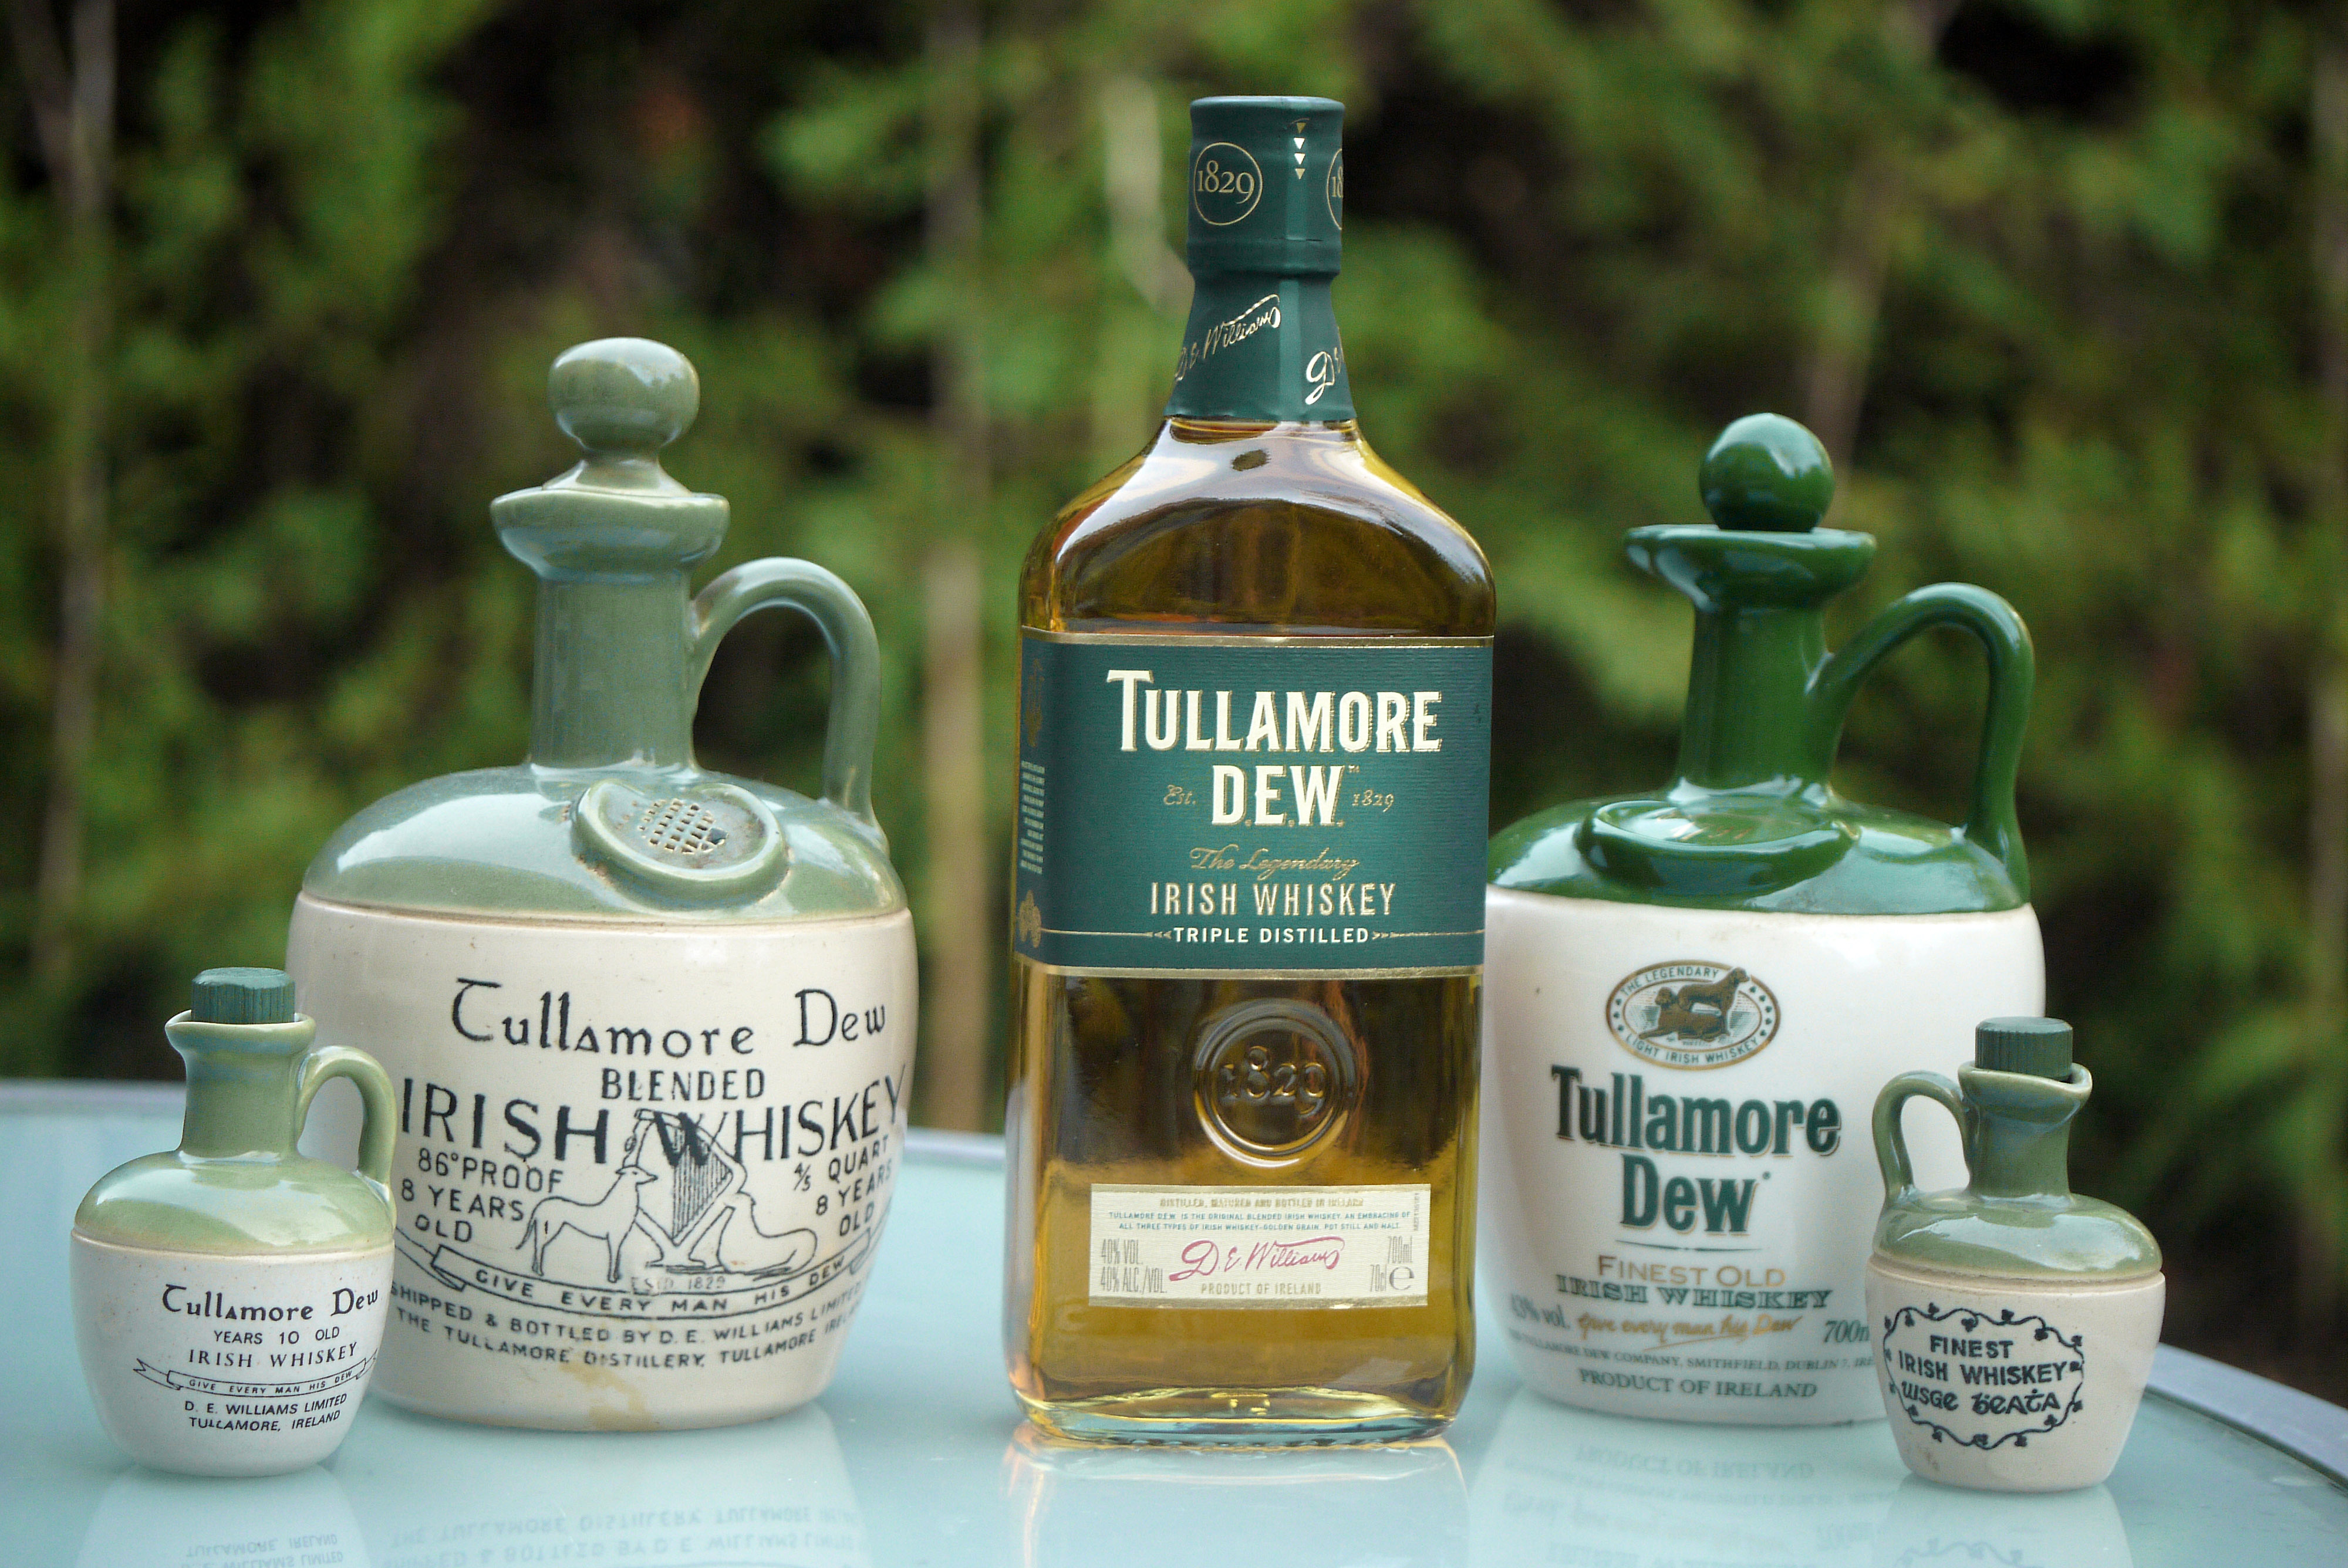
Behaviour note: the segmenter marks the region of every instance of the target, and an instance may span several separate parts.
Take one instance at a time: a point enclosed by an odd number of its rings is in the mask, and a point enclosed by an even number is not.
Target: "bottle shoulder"
[[[1909,1195],[1887,1204],[1876,1228],[1877,1255],[1929,1270],[2020,1278],[2069,1277],[2114,1281],[2155,1275],[2161,1267],[2161,1250],[2147,1227],[2127,1212],[2102,1200],[2072,1194],[2019,1197],[1985,1196],[1968,1188]]]
[[[1292,635],[1349,632],[1489,637],[1495,629],[1497,606],[1489,564],[1468,531],[1377,456],[1351,425],[1270,425],[1170,419],[1148,448],[1072,500],[1036,538],[1022,575],[1023,622],[1037,629],[1071,631],[1130,629],[1134,622]]]
[[[904,906],[904,893],[879,830],[832,805],[771,784],[695,770],[542,770],[524,765],[445,775],[406,787],[358,812],[328,838],[304,874],[304,893],[335,903],[440,913],[655,921],[765,921],[887,912]],[[687,830],[696,822],[722,846],[730,822],[739,845],[750,836],[773,836],[772,875],[735,881],[691,880],[689,856],[672,854],[629,856],[623,833],[588,833],[578,819],[589,791],[608,782],[607,812],[626,830],[639,815],[649,831],[659,808],[684,802],[666,815]],[[685,865],[687,876],[663,876],[672,862]]]
[[[244,1158],[202,1158],[170,1150],[141,1157],[115,1169],[92,1187],[77,1210],[74,1230],[90,1239],[124,1247],[235,1255],[339,1252],[378,1248],[391,1243],[395,1220],[386,1198],[366,1178],[330,1163],[298,1154]]]
[[[1698,908],[1859,916],[1986,913],[2022,908],[2026,903],[2003,863],[1952,825],[1904,812],[1853,803],[1822,790],[1802,796],[1758,790],[1748,794],[1723,793],[1687,802],[1641,794],[1572,801],[1524,817],[1491,837],[1487,878],[1497,886],[1558,897]]]

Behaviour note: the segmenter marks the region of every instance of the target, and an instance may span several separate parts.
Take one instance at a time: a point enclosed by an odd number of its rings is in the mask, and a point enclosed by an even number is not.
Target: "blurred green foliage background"
[[[1669,765],[1684,664],[1685,604],[1621,564],[1625,528],[1696,518],[1694,464],[1721,423],[1760,407],[1800,416],[1828,442],[1843,479],[1833,521],[1884,546],[1842,629],[1921,581],[1962,578],[2009,596],[2034,629],[2042,677],[2021,802],[2050,949],[2050,1007],[2077,1022],[2099,1089],[2080,1184],[2143,1212],[2173,1250],[2173,1337],[2348,1392],[2337,1333],[2348,1225],[2348,1052],[2341,1016],[2348,886],[2348,687],[2342,550],[2348,500],[2348,20],[2337,7],[2218,0],[685,0],[585,5],[510,0],[12,0],[0,261],[0,1072],[132,1077],[168,1071],[156,1030],[198,967],[279,960],[288,905],[311,852],[357,805],[421,775],[517,760],[525,746],[531,583],[486,527],[486,499],[568,466],[541,396],[547,361],[572,341],[624,332],[675,343],[702,370],[705,415],[670,466],[735,503],[726,564],[778,551],[823,560],[867,596],[891,663],[877,793],[932,955],[961,952],[960,995],[996,989],[1017,561],[1054,507],[1149,434],[1188,299],[1178,261],[1187,99],[1203,92],[1320,92],[1347,101],[1351,215],[1339,306],[1368,434],[1488,548],[1503,588],[1494,822],[1569,796],[1650,785]],[[1837,781],[1850,795],[1955,817],[1965,801],[1982,684],[1976,654],[1953,637],[1902,652],[1858,703]],[[705,695],[699,741],[713,764],[812,787],[827,672],[811,632],[760,617],[728,642]],[[1000,1048],[991,998],[954,1049]]]

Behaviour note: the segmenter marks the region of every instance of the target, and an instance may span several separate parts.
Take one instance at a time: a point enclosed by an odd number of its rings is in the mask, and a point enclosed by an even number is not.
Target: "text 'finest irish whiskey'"
[[[1064,1436],[1193,1442],[1390,1439],[1438,1429],[1455,1413],[1470,1375],[1474,1145],[1494,589],[1474,540],[1374,455],[1358,433],[1331,299],[1343,222],[1342,105],[1318,98],[1214,98],[1192,105],[1188,259],[1197,287],[1163,428],[1145,451],[1069,504],[1035,544],[1023,575],[1019,809],[1014,882],[1014,1020],[1006,1122],[1012,1160],[1006,1325],[1011,1380],[1036,1423]]]

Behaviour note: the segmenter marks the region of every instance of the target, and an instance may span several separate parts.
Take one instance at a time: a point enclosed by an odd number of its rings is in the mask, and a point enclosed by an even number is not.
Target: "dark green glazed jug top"
[[[1876,549],[1872,536],[1819,527],[1833,497],[1832,471],[1821,445],[1796,422],[1758,414],[1731,424],[1702,463],[1698,487],[1712,524],[1647,526],[1627,535],[1629,559],[1692,600],[1696,620],[1677,776],[1655,794],[1573,802],[1522,819],[1492,840],[1489,879],[1503,887],[1569,897],[1703,908],[1876,915],[2000,911],[2028,903],[2030,881],[2013,800],[2034,665],[2027,630],[2008,603],[1982,589],[1956,583],[1924,587],[1889,607],[1839,651],[1826,649],[1822,607],[1862,577]],[[1842,799],[1828,780],[1851,697],[1878,661],[1918,631],[1950,624],[1976,637],[1989,659],[1990,695],[1968,819],[1958,826]]]
[[[903,895],[869,800],[880,695],[878,642],[866,608],[837,576],[808,561],[769,558],[730,569],[692,596],[688,574],[720,548],[729,518],[725,498],[691,492],[664,471],[657,453],[689,427],[698,409],[699,381],[683,354],[646,339],[607,339],[575,346],[555,360],[549,380],[555,421],[582,449],[582,462],[545,485],[499,497],[490,509],[502,543],[540,577],[529,764],[449,775],[405,789],[362,811],[331,837],[306,872],[304,893],[336,903],[446,914],[637,920],[765,920],[881,913],[902,906]],[[817,621],[832,656],[832,692],[820,797],[701,770],[694,755],[691,723],[716,645],[744,615],[770,606],[796,609]]]
[[[2157,1273],[2162,1260],[2157,1241],[2137,1219],[2109,1203],[2072,1194],[2066,1167],[2070,1128],[2093,1091],[2090,1073],[2070,1061],[2071,1027],[2052,1019],[1995,1019],[1979,1026],[1975,1064],[1961,1069],[1959,1083],[1931,1072],[1907,1072],[1889,1081],[1877,1100],[1872,1127],[1887,1195],[1876,1232],[1875,1251],[1888,1259],[1938,1271],[2018,1278],[2068,1276],[2116,1281]],[[1971,1179],[1964,1188],[1928,1194],[1917,1190],[1900,1117],[1909,1099],[1935,1100],[1959,1121]],[[2014,1063],[2013,1071],[1991,1066],[1995,1061]]]

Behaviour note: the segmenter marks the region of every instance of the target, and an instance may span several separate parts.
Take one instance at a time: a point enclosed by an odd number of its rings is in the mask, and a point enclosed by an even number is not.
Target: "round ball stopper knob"
[[[665,344],[640,338],[611,338],[578,344],[557,357],[550,372],[549,396],[559,426],[590,454],[649,456],[689,428],[698,410],[699,379],[688,359]]]
[[[220,968],[201,972],[193,981],[191,1014],[194,1021],[238,1024],[268,1024],[291,1022],[294,1017],[295,985],[283,970],[260,968]]]
[[[1724,530],[1806,532],[1817,528],[1833,500],[1833,468],[1820,441],[1799,423],[1773,414],[1756,414],[1728,425],[1705,456],[1699,472],[1700,497],[1715,523]]]

